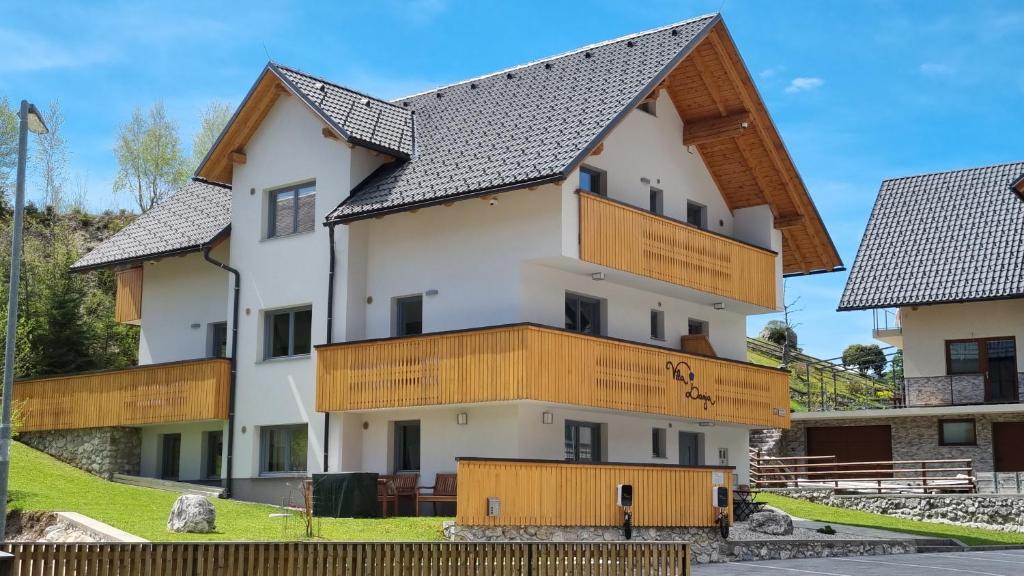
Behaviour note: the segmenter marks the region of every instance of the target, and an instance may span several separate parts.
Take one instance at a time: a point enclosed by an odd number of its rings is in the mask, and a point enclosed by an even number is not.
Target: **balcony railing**
[[[580,192],[580,258],[585,261],[771,309],[777,309],[776,254],[771,251],[716,234],[590,193]]]
[[[120,370],[101,371],[20,381],[15,383],[13,398],[25,418],[21,431],[31,431],[136,425],[189,421],[227,419],[230,369],[229,359],[206,359],[200,360],[148,365]]]
[[[317,410],[325,412],[520,400],[530,400],[758,426],[788,428],[789,422],[788,372],[745,363],[687,354],[673,350],[529,324],[518,324],[462,331],[321,346],[317,348]]]
[[[589,464],[546,461],[462,458],[458,462],[457,524],[465,525],[602,526],[622,526],[622,511],[615,503],[616,485],[630,483],[633,487],[633,522],[637,527],[715,526],[716,512],[712,505],[711,486],[732,487],[732,468],[687,467],[620,463]],[[500,510],[497,516],[488,516],[488,498],[498,498]]]

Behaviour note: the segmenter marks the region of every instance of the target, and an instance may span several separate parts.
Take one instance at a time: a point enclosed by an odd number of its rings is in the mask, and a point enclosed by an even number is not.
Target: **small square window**
[[[652,457],[657,458],[667,458],[667,432],[665,428],[652,428]]]
[[[299,473],[307,471],[307,427],[304,423],[300,425],[262,427],[260,431],[261,442],[260,469],[261,473]]]
[[[311,348],[311,331],[312,315],[310,307],[270,311],[265,314],[265,359],[306,355],[310,354]]]
[[[977,444],[976,437],[976,429],[974,420],[947,420],[945,421],[939,421],[939,444],[943,446],[972,446]]]
[[[305,184],[297,186],[271,191],[269,197],[267,238],[271,238],[289,235],[313,230],[315,221],[315,184]]]
[[[663,191],[657,188],[651,187],[650,190],[650,212],[660,215],[664,213],[663,201],[664,197]]]
[[[709,335],[709,326],[707,321],[690,318],[688,321],[688,335]]]
[[[579,172],[579,189],[585,191],[603,196],[606,195],[606,173],[590,167],[582,166]]]
[[[707,209],[704,205],[691,201],[687,201],[687,223],[703,229],[707,229]]]
[[[652,97],[645,100],[638,105],[636,108],[651,115],[656,116],[656,99]]]
[[[565,329],[586,334],[598,335],[602,334],[602,300],[567,292],[565,296]]]
[[[650,331],[651,339],[660,340],[665,340],[665,316],[664,311],[651,309],[650,312]]]
[[[412,296],[396,298],[394,306],[395,319],[394,336],[400,336],[417,335],[423,333],[423,299],[421,294]]]

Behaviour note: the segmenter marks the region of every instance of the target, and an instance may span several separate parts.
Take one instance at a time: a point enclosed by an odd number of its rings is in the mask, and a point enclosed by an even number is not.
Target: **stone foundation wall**
[[[622,527],[561,527],[539,526],[470,526],[458,525],[453,522],[446,522],[443,529],[444,535],[450,541],[620,541],[624,540]],[[686,541],[690,543],[691,556],[694,563],[725,562],[725,541],[721,537],[717,528],[648,528],[638,527],[633,530],[632,541]]]
[[[781,444],[783,455],[792,456],[806,455],[806,431],[808,427],[823,426],[891,425],[892,433],[892,454],[894,460],[957,459],[972,459],[975,472],[990,472],[994,469],[992,441],[992,422],[1024,420],[1024,413],[1018,414],[992,414],[975,416],[977,445],[973,446],[939,446],[938,420],[947,418],[936,416],[922,416],[861,419],[855,418],[836,420],[832,419],[815,421],[794,420],[790,429],[784,432]]]
[[[917,549],[916,544],[910,540],[824,540],[734,541],[727,543],[727,558],[731,561],[781,560],[795,558],[815,558],[857,556],[869,556],[916,553]]]
[[[1024,532],[1024,496],[1014,495],[969,494],[959,495],[836,495],[830,490],[787,491],[786,495],[823,504],[914,520],[944,523],[1012,532]]]
[[[37,432],[23,432],[17,437],[20,442],[46,453],[64,462],[89,472],[108,479],[115,473],[133,475],[139,475],[141,456],[141,436],[139,428],[111,427]]]

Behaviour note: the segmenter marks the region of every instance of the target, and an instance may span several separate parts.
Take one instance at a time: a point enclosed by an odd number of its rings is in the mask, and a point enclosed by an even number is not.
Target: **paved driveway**
[[[749,576],[753,575],[830,576],[941,576],[971,575],[994,576],[1019,576],[1024,574],[1024,550],[918,554],[838,558],[804,559],[700,565],[693,567],[693,576]]]

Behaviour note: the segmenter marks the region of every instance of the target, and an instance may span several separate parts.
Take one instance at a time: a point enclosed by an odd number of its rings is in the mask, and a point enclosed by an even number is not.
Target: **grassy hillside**
[[[302,521],[298,514],[286,521],[269,515],[284,512],[279,507],[213,499],[217,514],[217,532],[212,534],[175,534],[167,531],[164,525],[178,493],[130,486],[109,482],[62,463],[42,453],[19,443],[13,443],[12,450],[10,509],[28,511],[73,511],[86,515],[143,538],[155,541],[178,540],[297,540],[303,537]],[[317,519],[321,538],[331,540],[436,540],[441,538],[440,529],[444,518],[424,517],[420,518],[359,519]]]
[[[791,411],[807,411],[809,402],[810,408],[820,410],[823,403],[826,408],[871,408],[884,406],[892,396],[893,386],[890,381],[876,379],[802,353],[798,352],[792,354],[790,365],[791,375],[790,381]],[[748,362],[763,366],[778,367],[782,364],[782,352],[780,347],[761,339],[748,338],[747,347]]]

